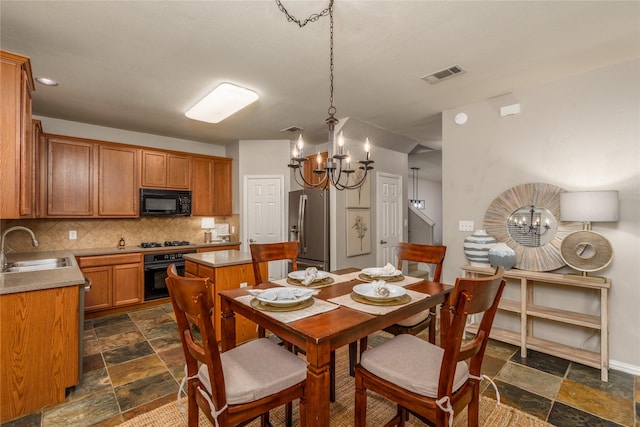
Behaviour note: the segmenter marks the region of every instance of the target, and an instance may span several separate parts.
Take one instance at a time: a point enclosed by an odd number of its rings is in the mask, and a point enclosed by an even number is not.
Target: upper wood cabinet
[[[145,149],[142,153],[142,176],[141,183],[142,187],[172,188],[179,189],[189,189],[191,177],[190,170],[190,156],[174,153],[150,150]]]
[[[226,216],[232,214],[232,159],[225,158],[198,156],[194,156],[192,163],[193,176],[192,183],[192,216]]]
[[[105,143],[97,141],[60,136],[48,136],[46,140],[47,184],[47,210],[45,216],[52,217],[135,217],[139,216],[138,201],[138,191],[139,149],[126,145]]]
[[[0,74],[0,134],[0,168],[2,175],[0,182],[0,218],[26,218],[34,216],[35,191],[34,186],[34,157],[35,151],[32,135],[32,94],[34,87],[29,58],[0,50],[1,69]]]
[[[101,216],[129,216],[134,217],[139,215],[138,178],[138,154],[140,150],[129,146],[109,145],[101,144],[99,148],[99,159],[98,176],[99,180],[98,193],[98,200],[99,208],[97,213]]]

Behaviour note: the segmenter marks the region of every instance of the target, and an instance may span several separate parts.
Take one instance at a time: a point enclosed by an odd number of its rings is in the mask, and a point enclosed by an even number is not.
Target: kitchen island
[[[84,279],[72,254],[64,251],[38,252],[11,256],[9,261],[63,258],[68,260],[69,266],[46,270],[0,273],[0,423],[5,421],[40,410],[46,406],[64,401],[66,388],[76,385],[79,380],[79,355],[81,309],[80,304],[80,285],[84,284]]]
[[[221,320],[219,291],[237,288],[255,284],[252,261],[250,253],[236,250],[224,250],[220,251],[184,255],[185,263],[185,276],[209,278],[212,283],[212,287],[215,298],[214,316],[217,341],[221,341]],[[246,341],[257,337],[256,324],[239,316],[236,320],[236,336],[238,343]],[[261,266],[263,277],[267,277],[268,266],[265,264]]]

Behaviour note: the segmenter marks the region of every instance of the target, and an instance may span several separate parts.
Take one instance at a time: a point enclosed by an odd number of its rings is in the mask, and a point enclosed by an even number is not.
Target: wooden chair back
[[[470,376],[481,377],[481,367],[491,328],[506,281],[503,279],[504,269],[501,265],[496,270],[494,275],[477,278],[458,278],[450,298],[451,304],[442,308],[451,311],[451,324],[448,330],[445,341],[441,346],[445,351],[442,364],[438,390],[438,396],[451,396],[457,361],[468,360]],[[468,316],[482,313],[482,319],[476,336],[469,342],[462,344],[463,338]]]
[[[446,246],[425,245],[402,242],[399,242],[396,248],[396,252],[398,260],[398,270],[402,270],[404,260],[409,261],[426,263],[435,265],[435,269],[433,276],[430,280],[437,282],[440,281],[446,250]]]
[[[206,364],[209,371],[209,377],[217,380],[211,382],[212,390],[212,400],[217,408],[223,408],[226,404],[226,393],[221,360],[211,313],[214,307],[211,286],[208,278],[186,278],[178,275],[174,263],[168,267],[166,281],[177,322],[179,333],[185,356],[187,369],[187,377],[194,377],[198,372],[199,364]],[[193,336],[196,327],[200,334],[200,340]],[[203,384],[196,385],[206,391]]]
[[[260,269],[260,264],[266,262],[284,260],[290,260],[292,263],[292,270],[296,272],[297,268],[296,259],[298,255],[299,245],[298,241],[291,241],[289,242],[283,242],[259,244],[251,244],[250,248],[256,285],[268,281],[263,278]]]

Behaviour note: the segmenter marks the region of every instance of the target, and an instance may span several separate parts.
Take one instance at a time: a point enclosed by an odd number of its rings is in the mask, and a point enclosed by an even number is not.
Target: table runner
[[[390,306],[385,306],[361,303],[356,301],[351,298],[350,294],[346,294],[341,296],[329,299],[328,301],[337,304],[371,314],[378,315],[382,315],[387,314],[400,308],[405,306],[406,304]],[[411,297],[411,302],[407,303],[408,304],[424,299],[431,295],[411,290],[407,290],[407,294]]]
[[[340,306],[320,299],[314,298],[314,304],[307,308],[292,311],[282,312],[261,311],[264,313],[283,323],[288,323],[318,314],[330,311],[338,308]],[[252,295],[243,295],[234,299],[246,305],[251,306],[251,300],[256,297]]]

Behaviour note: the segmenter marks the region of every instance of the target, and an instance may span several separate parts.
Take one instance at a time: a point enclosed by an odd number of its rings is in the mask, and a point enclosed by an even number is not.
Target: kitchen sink
[[[61,268],[70,266],[71,264],[68,258],[53,258],[10,262],[8,262],[2,272],[6,273],[15,272],[26,272],[48,270]]]

